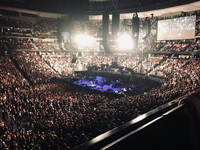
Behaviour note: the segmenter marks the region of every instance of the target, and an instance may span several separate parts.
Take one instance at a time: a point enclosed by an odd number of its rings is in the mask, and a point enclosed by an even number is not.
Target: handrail
[[[107,149],[121,141],[136,133],[137,132],[138,132],[143,129],[158,121],[164,117],[183,107],[185,104],[182,104],[177,106],[171,110],[168,111],[161,116],[158,117],[149,122],[148,122],[140,127],[134,130],[118,139],[107,145],[100,149],[102,150]]]
[[[183,100],[187,100],[188,97],[194,93],[199,94],[200,92],[200,88],[197,89],[170,102],[165,104],[142,115],[118,127],[104,133],[87,142],[80,145],[74,148],[74,150],[94,149],[106,149],[113,146],[114,145],[137,132],[147,127],[171,114],[177,110],[179,110],[188,104],[183,101],[182,103],[179,103]]]
[[[74,148],[74,150],[91,149],[100,149],[107,146],[108,145],[113,142],[118,140],[122,137],[127,135],[133,131],[137,130],[138,129],[148,123],[155,119],[160,117],[167,112],[178,106],[178,103],[184,96],[181,97],[176,99],[159,107],[148,112],[118,127],[104,133],[87,142],[80,145]]]

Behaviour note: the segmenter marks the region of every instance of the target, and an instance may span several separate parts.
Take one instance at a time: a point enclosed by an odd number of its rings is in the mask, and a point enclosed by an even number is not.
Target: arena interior
[[[178,150],[184,148],[194,150],[200,149],[200,98],[199,94],[200,80],[200,1],[187,0],[138,0],[134,1],[126,0],[77,0],[73,1],[67,0],[48,1],[42,0],[8,0],[0,2],[0,9],[0,150],[34,150],[53,149],[57,150],[84,149],[172,149]]]

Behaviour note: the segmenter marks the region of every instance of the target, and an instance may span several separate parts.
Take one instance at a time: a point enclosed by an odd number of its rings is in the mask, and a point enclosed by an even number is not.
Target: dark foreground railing
[[[139,150],[137,149],[158,150],[180,150],[178,149],[199,150],[200,148],[200,97],[198,92],[177,99],[159,107],[130,121],[122,125],[99,136],[73,149],[76,150],[89,149],[114,149],[121,150],[132,149]]]

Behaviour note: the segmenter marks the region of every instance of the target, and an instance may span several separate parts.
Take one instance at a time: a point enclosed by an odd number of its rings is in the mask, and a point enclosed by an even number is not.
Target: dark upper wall
[[[128,12],[143,11],[159,9],[185,4],[197,1],[199,0],[134,0],[136,1],[130,0],[118,0],[118,4],[114,3],[116,7],[114,7],[112,0],[107,1],[109,2],[89,2],[89,0],[33,0],[7,0],[5,1],[1,1],[0,4],[1,5],[28,9],[40,11],[52,12],[57,13],[86,12],[94,14],[98,14],[101,13],[106,10],[110,10],[111,11],[115,9],[119,9],[122,12]]]

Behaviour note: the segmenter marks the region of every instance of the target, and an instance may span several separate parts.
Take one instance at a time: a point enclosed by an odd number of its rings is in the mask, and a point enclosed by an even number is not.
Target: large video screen
[[[187,39],[191,39],[195,38],[195,29],[196,21],[196,17],[195,15],[193,16],[181,17],[179,18],[163,20],[158,21],[157,36],[157,40],[174,40]]]

